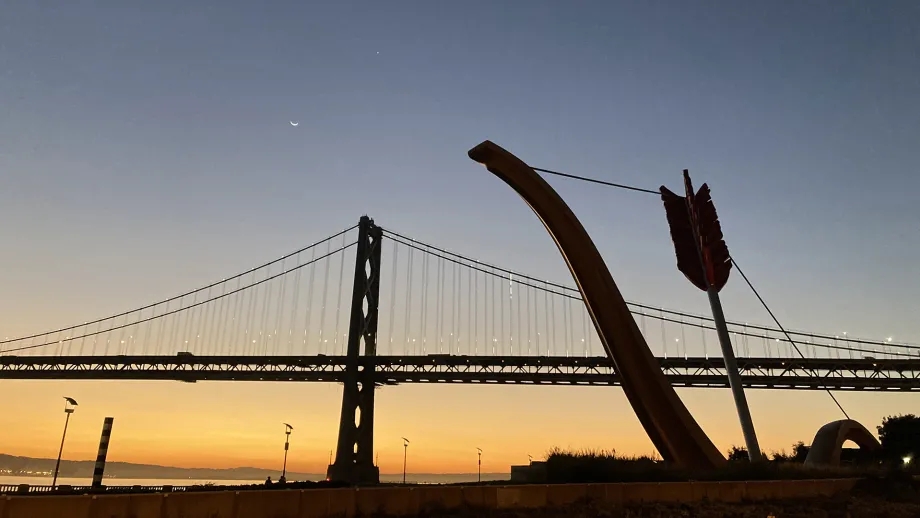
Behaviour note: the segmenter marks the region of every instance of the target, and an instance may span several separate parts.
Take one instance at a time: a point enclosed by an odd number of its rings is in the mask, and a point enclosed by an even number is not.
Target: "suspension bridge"
[[[355,225],[311,245],[247,271],[158,302],[80,324],[0,341],[0,379],[20,379],[337,382],[345,385],[338,449],[361,457],[350,469],[372,470],[373,393],[377,386],[410,383],[617,385],[620,377],[597,337],[578,289],[493,266],[381,227],[365,216]],[[751,388],[896,391],[920,391],[920,346],[801,331],[783,332],[777,328],[738,322],[728,322],[744,386]],[[639,303],[627,304],[671,384],[686,387],[728,387],[728,382],[712,318]],[[351,473],[346,479],[373,479],[373,474]]]

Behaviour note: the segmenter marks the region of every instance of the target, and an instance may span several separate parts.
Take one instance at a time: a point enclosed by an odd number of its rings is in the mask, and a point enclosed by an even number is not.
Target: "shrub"
[[[702,471],[681,469],[650,456],[627,456],[617,454],[615,450],[607,451],[601,450],[566,451],[556,448],[548,452],[546,464],[547,483],[601,483],[624,482],[662,482],[695,480],[726,481],[857,477],[876,472],[868,468],[843,467],[837,468],[814,468],[791,462],[765,462],[761,463],[739,462],[729,462],[717,469]]]

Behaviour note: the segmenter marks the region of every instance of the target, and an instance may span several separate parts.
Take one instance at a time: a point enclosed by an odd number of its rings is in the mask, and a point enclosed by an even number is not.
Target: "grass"
[[[641,482],[716,481],[781,480],[864,477],[882,474],[879,468],[865,467],[812,468],[793,462],[767,462],[754,464],[743,461],[731,461],[716,470],[699,471],[677,468],[651,456],[632,456],[620,455],[614,450],[592,450],[568,451],[553,449],[548,453],[546,461],[546,475],[548,483],[596,483]]]

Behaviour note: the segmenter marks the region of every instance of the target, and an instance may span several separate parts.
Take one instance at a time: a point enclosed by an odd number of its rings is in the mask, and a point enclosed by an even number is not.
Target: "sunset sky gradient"
[[[711,185],[729,248],[786,327],[920,343],[920,211],[918,207],[920,148],[920,5],[916,2],[691,2],[587,1],[350,2],[132,1],[108,5],[80,0],[52,4],[15,0],[5,5],[0,25],[0,337],[22,335],[109,315],[238,273],[353,224],[366,212],[382,225],[455,251],[536,276],[572,284],[563,262],[539,221],[510,189],[465,156],[470,147],[489,138],[534,165],[654,189],[663,183],[678,190],[682,168]],[[0,453],[54,458],[64,420],[62,395],[77,398],[64,458],[93,459],[104,416],[116,417],[108,460],[209,467],[255,466],[280,469],[285,421],[295,425],[288,469],[323,473],[336,433],[342,388],[323,384],[0,381]],[[504,471],[555,446],[652,453],[652,446],[618,388],[419,386],[384,387],[377,395],[376,443],[382,472],[402,470],[402,436],[411,438],[409,470],[415,472],[476,472],[476,446],[483,449],[483,471]],[[660,200],[649,196],[549,178],[590,231],[626,299],[697,313],[708,312],[706,298],[678,274]],[[787,448],[841,415],[825,392],[748,391],[760,442],[766,450]],[[729,391],[693,389],[678,393],[721,450],[743,442]],[[854,418],[873,428],[885,415],[917,410],[916,394],[841,393],[838,397]],[[722,296],[729,319],[770,324],[769,317],[738,276],[733,276]]]

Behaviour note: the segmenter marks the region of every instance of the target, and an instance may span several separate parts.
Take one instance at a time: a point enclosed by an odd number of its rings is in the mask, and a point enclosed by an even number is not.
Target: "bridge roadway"
[[[347,356],[197,356],[181,352],[175,356],[0,356],[0,379],[66,380],[167,380],[187,382],[208,381],[264,381],[343,382],[347,360]],[[376,378],[379,385],[414,383],[461,383],[539,385],[619,385],[620,379],[608,357],[487,356],[421,355],[360,357],[360,365],[376,364]],[[737,358],[744,385],[749,388],[861,390],[882,391],[920,391],[920,359],[837,359]],[[658,358],[663,371],[675,387],[728,388],[723,359],[692,357],[688,358]]]

